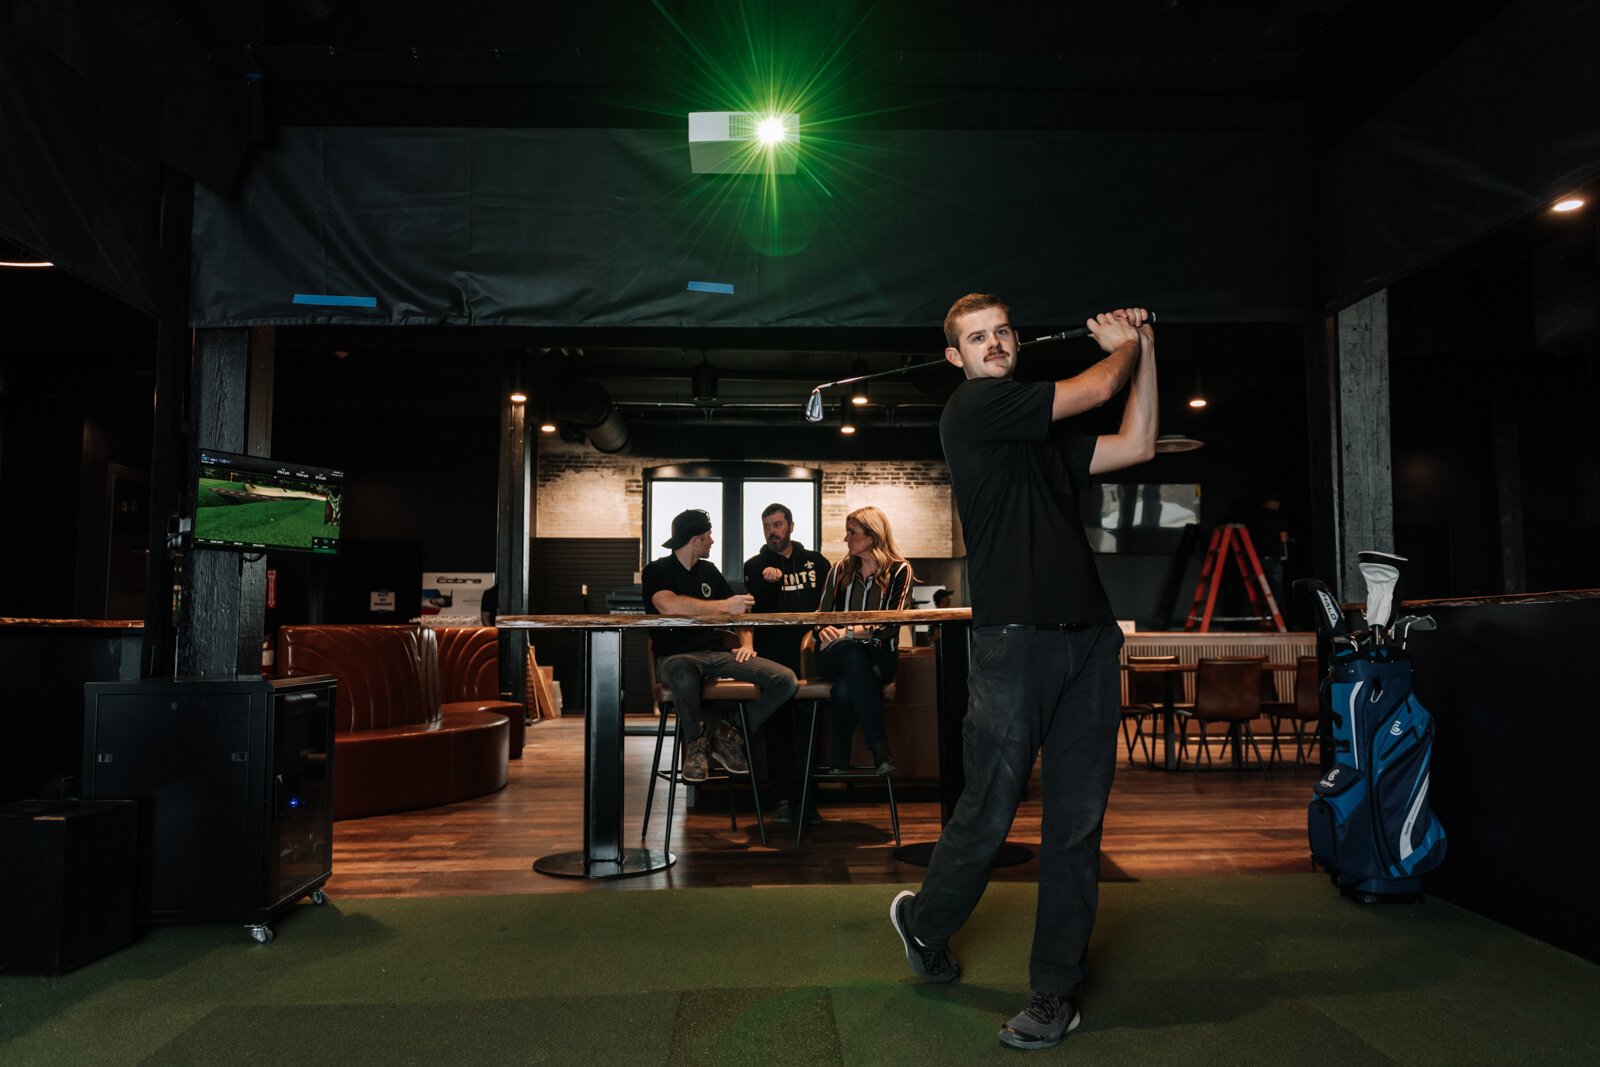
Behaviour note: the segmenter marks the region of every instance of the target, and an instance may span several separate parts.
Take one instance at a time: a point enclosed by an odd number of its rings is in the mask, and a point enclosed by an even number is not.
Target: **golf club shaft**
[[[911,372],[944,363],[945,359],[941,358],[880,372],[856,376],[820,384],[814,387],[814,391],[876,378],[884,376]],[[1088,327],[1079,327],[1074,329],[1033,339],[1020,343],[1019,347],[1050,341],[1079,338],[1088,335]],[[1147,323],[1152,324],[1156,322],[1156,314],[1150,313]]]
[[[855,376],[819,384],[812,389],[805,403],[804,414],[807,421],[814,422],[822,421],[823,413],[822,391],[826,389],[896,374],[902,374],[935,366],[947,362],[943,357],[916,364],[910,364],[890,370]],[[1019,348],[1038,343],[1075,338],[1088,335],[1089,331],[1086,326],[1020,343]],[[1156,320],[1156,314],[1150,313],[1146,321],[1153,324]]]

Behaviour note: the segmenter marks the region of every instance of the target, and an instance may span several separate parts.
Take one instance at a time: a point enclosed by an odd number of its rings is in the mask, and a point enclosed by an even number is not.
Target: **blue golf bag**
[[[1312,861],[1328,872],[1344,894],[1363,902],[1416,899],[1422,892],[1422,876],[1444,860],[1447,835],[1427,803],[1433,741],[1433,719],[1413,692],[1411,660],[1393,645],[1381,647],[1351,647],[1335,653],[1323,688],[1330,710],[1335,763],[1315,785],[1307,819]]]

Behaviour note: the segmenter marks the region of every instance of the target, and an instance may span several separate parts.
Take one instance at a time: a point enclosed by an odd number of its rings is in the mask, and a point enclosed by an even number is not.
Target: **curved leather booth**
[[[495,626],[477,627],[434,627],[439,651],[441,701],[446,712],[456,705],[479,707],[487,702],[498,703],[500,690],[499,637]],[[519,714],[512,703],[505,712],[510,720],[510,759],[522,759],[526,729],[526,708]]]
[[[312,625],[282,627],[278,632],[278,666],[286,675],[331,674],[339,680],[335,708],[334,818],[341,819],[437,806],[499,790],[507,783],[511,716],[521,720],[522,706],[493,700],[442,701],[438,635],[430,628],[417,625]]]

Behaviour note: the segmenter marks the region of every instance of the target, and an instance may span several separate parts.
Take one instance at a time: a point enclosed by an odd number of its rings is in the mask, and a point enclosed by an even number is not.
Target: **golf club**
[[[942,358],[871,374],[859,375],[817,385],[810,392],[804,405],[804,416],[807,422],[820,422],[823,418],[823,400],[820,391],[833,387],[890,375],[907,373],[944,363],[946,359]],[[1070,339],[1087,336],[1089,332],[1087,326],[1040,337],[1020,343],[1019,348],[1039,343]],[[1152,311],[1145,324],[1154,324],[1157,316]]]

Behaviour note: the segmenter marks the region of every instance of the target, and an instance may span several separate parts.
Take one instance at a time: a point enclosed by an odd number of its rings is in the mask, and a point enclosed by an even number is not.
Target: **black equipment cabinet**
[[[326,675],[278,679],[247,676],[236,679],[182,679],[88,684],[85,688],[84,797],[135,800],[140,804],[138,910],[142,921],[242,921],[256,941],[271,941],[270,921],[304,897],[323,902],[322,888],[331,874],[334,678]]]

